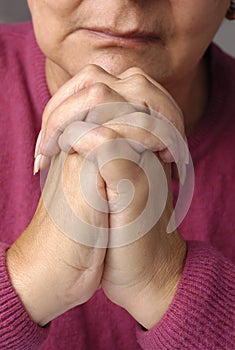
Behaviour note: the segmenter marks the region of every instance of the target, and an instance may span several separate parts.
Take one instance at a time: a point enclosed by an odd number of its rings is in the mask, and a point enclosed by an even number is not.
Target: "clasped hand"
[[[40,324],[44,324],[73,306],[78,305],[89,299],[100,286],[109,299],[124,308],[140,323],[148,329],[154,326],[161,318],[171,303],[182,271],[186,250],[185,243],[177,230],[170,234],[165,233],[173,212],[171,184],[171,164],[175,159],[183,161],[184,153],[180,148],[174,128],[184,137],[184,127],[181,111],[167,91],[137,67],[129,69],[116,78],[97,66],[88,66],[58,90],[48,104],[43,114],[42,127],[36,147],[35,171],[44,168],[52,161],[49,173],[37,211],[29,227],[30,245],[35,247],[35,231],[48,252],[44,252],[45,261],[49,261],[51,272],[46,271],[43,278],[47,280],[53,270],[53,285],[60,289],[57,293],[57,303],[53,301],[53,306],[44,303],[38,312],[27,299],[27,293],[22,298],[32,318]],[[69,224],[74,220],[68,215],[66,204],[85,226],[77,225],[71,232]],[[58,189],[61,183],[66,205],[61,204],[61,194]],[[22,248],[26,242],[22,237],[17,244]],[[42,298],[43,291],[38,295],[34,295],[37,300]],[[51,238],[46,237],[45,231],[50,233]],[[49,288],[53,296],[52,287],[49,281]],[[56,221],[61,217],[60,226]]]

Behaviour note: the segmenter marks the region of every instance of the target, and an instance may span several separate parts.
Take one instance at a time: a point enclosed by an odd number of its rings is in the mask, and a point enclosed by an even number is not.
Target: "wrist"
[[[40,326],[44,326],[45,325],[68,308],[60,302],[59,292],[60,288],[56,284],[55,271],[53,271],[51,262],[48,260],[40,247],[40,239],[34,241],[29,238],[37,233],[31,231],[29,227],[18,239],[6,253],[6,261],[8,272],[12,285],[29,316],[32,320]]]
[[[24,259],[23,255],[20,253],[14,244],[6,253],[6,260],[8,272],[12,285],[22,303],[30,318],[36,323],[40,326],[44,326],[47,322],[47,317],[50,316],[46,314],[47,306],[46,308],[46,303],[51,299],[49,295],[44,295],[42,299],[43,290],[45,285],[42,280],[40,283],[41,273],[35,271],[34,275],[32,272],[33,266],[29,267],[28,268],[27,263]]]
[[[125,306],[125,309],[131,314],[134,319],[146,329],[148,330],[154,327],[161,319],[167,311],[174,298],[182,273],[185,261],[186,253],[186,244],[183,242],[181,249],[177,253],[177,259],[172,259],[172,264],[167,265],[160,273],[156,273],[147,284],[147,286],[143,289],[136,295],[130,297]]]

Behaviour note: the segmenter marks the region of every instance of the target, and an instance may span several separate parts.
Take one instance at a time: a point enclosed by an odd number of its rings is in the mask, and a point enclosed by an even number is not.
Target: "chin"
[[[131,67],[139,65],[135,61],[119,55],[114,55],[110,57],[105,57],[105,56],[93,59],[94,60],[89,60],[90,65],[91,64],[95,64],[99,66],[109,73],[116,76],[120,74],[124,71]]]
[[[169,72],[171,72],[170,66],[167,63],[166,57],[162,57],[162,55],[158,55],[144,52],[139,53],[132,50],[125,50],[127,49],[120,50],[120,48],[109,48],[108,50],[102,49],[104,50],[88,50],[88,48],[84,54],[81,49],[80,52],[75,52],[71,53],[70,57],[78,57],[80,58],[69,62],[67,56],[61,66],[61,68],[68,72],[71,77],[77,74],[83,68],[89,64],[94,64],[101,67],[110,74],[116,76],[120,74],[129,68],[134,67],[140,67],[143,71],[161,84],[162,84],[169,79]]]

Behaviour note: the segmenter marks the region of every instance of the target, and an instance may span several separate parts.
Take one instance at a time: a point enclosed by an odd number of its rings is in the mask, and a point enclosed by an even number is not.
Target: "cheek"
[[[51,51],[56,51],[60,47],[61,43],[69,32],[71,31],[71,27],[72,19],[74,14],[78,8],[81,1],[75,0],[28,0],[29,5],[32,17],[35,35],[38,43],[40,47],[45,54],[51,54]]]
[[[28,5],[31,13],[33,17],[45,14],[46,15],[62,17],[68,16],[69,15],[77,9],[83,0],[28,0]]]
[[[178,5],[176,0],[173,0],[174,5],[175,17],[175,21],[176,33],[178,30],[180,34],[187,36],[197,36],[201,35],[202,39],[204,37],[206,38],[213,37],[225,16],[228,6],[229,0],[196,0],[198,1],[190,0],[184,0],[178,1]]]
[[[168,64],[169,74],[170,78],[173,74],[178,80],[182,79],[183,75],[191,74],[195,69],[211,42],[223,19],[227,9],[228,0],[171,0],[171,19],[168,23],[169,30],[167,35],[165,55],[168,56],[164,59]]]
[[[61,16],[69,14],[72,12],[73,12],[79,7],[83,0],[46,0],[45,2],[49,8],[53,9],[54,13],[57,14],[61,15]]]
[[[196,61],[204,52],[212,40],[220,25],[226,13],[227,9],[228,0],[199,0],[195,1],[191,0],[172,0],[172,4],[173,10],[172,9],[173,16],[171,30],[171,36],[169,42],[169,46],[173,48],[177,51],[178,55],[187,55],[192,58],[193,53]]]

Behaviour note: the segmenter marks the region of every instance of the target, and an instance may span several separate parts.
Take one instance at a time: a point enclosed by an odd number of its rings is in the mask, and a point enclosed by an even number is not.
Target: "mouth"
[[[159,36],[154,33],[148,32],[141,32],[135,31],[121,32],[117,31],[107,28],[79,28],[79,30],[90,37],[96,38],[96,42],[104,45],[115,46],[119,46],[129,48],[131,48],[137,45],[141,45],[159,42],[160,39]]]

